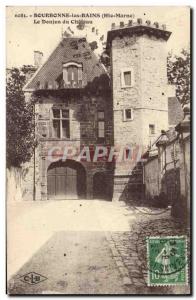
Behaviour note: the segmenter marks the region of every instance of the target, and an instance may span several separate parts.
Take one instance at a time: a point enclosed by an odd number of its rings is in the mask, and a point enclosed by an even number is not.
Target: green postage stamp
[[[148,274],[148,286],[176,285],[183,285],[187,284],[188,280],[187,248],[187,240],[185,236],[176,236],[160,237],[147,237],[147,252]]]

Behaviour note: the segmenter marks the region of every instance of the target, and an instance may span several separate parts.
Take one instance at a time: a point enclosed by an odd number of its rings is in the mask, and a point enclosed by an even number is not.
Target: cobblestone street
[[[70,294],[143,294],[147,293],[156,294],[179,294],[184,292],[184,286],[162,287],[148,287],[147,271],[146,236],[161,236],[188,235],[183,225],[173,219],[170,215],[170,210],[150,209],[139,207],[130,207],[122,202],[116,203],[96,200],[92,201],[82,200],[84,201],[55,201],[28,203],[18,203],[8,205],[9,214],[8,231],[11,227],[8,243],[8,286],[10,294],[41,294],[45,293]],[[30,272],[35,272],[44,276],[48,279],[35,285],[28,284],[20,280],[21,276]],[[18,233],[14,238],[14,232]],[[190,293],[187,286],[187,293]]]
[[[148,287],[148,272],[147,259],[146,238],[152,236],[179,236],[186,235],[189,241],[189,232],[185,228],[184,224],[172,218],[170,210],[149,209],[140,207],[131,208],[126,206],[126,210],[131,214],[134,213],[138,216],[134,223],[130,224],[130,232],[111,232],[108,239],[111,244],[113,255],[119,268],[125,279],[125,283],[129,284],[134,286],[138,293],[153,293],[157,294],[162,293],[164,294],[183,293],[183,287]],[[188,247],[188,258],[190,254],[190,250]],[[187,294],[189,291],[187,287]]]

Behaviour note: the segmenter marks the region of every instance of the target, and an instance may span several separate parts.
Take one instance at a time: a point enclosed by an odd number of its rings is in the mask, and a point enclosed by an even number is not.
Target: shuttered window
[[[105,136],[105,125],[104,121],[99,121],[98,124],[98,137],[100,138],[104,138]]]
[[[98,138],[104,138],[105,136],[105,116],[104,111],[98,111],[97,118],[98,116]]]
[[[63,64],[63,75],[64,87],[71,88],[81,88],[82,86],[82,64],[80,64],[73,62],[70,62]]]

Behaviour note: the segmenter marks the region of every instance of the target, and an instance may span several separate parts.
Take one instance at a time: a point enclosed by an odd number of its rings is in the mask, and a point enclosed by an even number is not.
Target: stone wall
[[[112,115],[111,100],[110,96],[106,97],[98,96],[99,97],[83,96],[79,95],[78,97],[72,97],[70,98],[66,96],[63,98],[50,96],[44,97],[39,97],[39,102],[36,106],[37,118],[38,130],[38,134],[42,141],[52,140],[51,128],[52,114],[52,108],[62,108],[69,109],[70,115],[70,137],[69,141],[80,141],[80,145],[100,144],[98,143],[111,145],[113,138],[113,120]],[[102,109],[105,113],[105,140],[100,141],[98,137],[97,116],[97,112]]]
[[[68,158],[71,159],[76,160],[80,152],[85,146],[94,147],[97,145],[112,145],[113,141],[113,124],[111,98],[110,95],[105,96],[81,95],[69,97],[66,94],[62,97],[52,95],[48,95],[38,95],[36,105],[35,103],[36,121],[36,136],[38,141],[38,145],[35,152],[35,161],[34,159],[35,169],[34,179],[35,183],[35,196],[36,200],[47,200],[47,170],[51,163],[57,160],[61,160],[65,149],[72,146],[73,152],[76,150],[76,154]],[[60,139],[52,137],[52,108],[69,109],[70,119],[70,139],[64,138]],[[107,163],[104,161],[94,162],[85,162],[85,160],[80,163],[85,167],[87,178],[87,198],[93,198],[93,177],[98,172],[104,172],[109,175],[106,177],[109,185],[111,185],[113,168],[111,163]],[[97,112],[100,110],[105,112],[105,139],[98,139],[98,125]],[[51,153],[54,154],[51,158]]]
[[[191,213],[191,208],[190,204],[191,198],[191,146],[190,123],[190,105],[185,105],[183,110],[184,112],[184,119],[176,126],[176,130],[179,135],[179,143],[180,149],[179,154],[180,160],[179,164],[180,172],[180,196],[176,200],[173,206],[172,210],[172,214],[177,217],[182,218],[190,225]]]
[[[132,143],[141,144],[141,135],[139,135],[136,129],[140,127],[142,121],[140,111],[135,110],[136,109],[141,106],[141,66],[140,68],[141,55],[139,38],[135,36],[131,38],[127,38],[127,45],[125,45],[125,40],[118,38],[112,41],[112,51],[111,55],[112,59],[112,79],[113,99],[114,121],[114,144],[125,145],[130,142]],[[134,86],[130,88],[122,88],[121,81],[121,72],[123,69],[133,67],[134,77]],[[133,108],[134,110],[134,117],[133,121],[123,121],[123,109],[127,108]]]
[[[133,144],[148,146],[151,138],[155,139],[160,134],[162,129],[168,129],[168,96],[166,48],[165,50],[166,43],[164,40],[143,35],[144,36],[136,37],[138,36],[118,38],[114,39],[112,43],[112,51],[111,55],[112,59],[113,100],[114,118],[114,143],[126,145],[128,141]],[[121,70],[132,68],[134,80],[132,87],[122,87],[121,80]],[[123,109],[127,108],[133,108],[133,121],[123,121]],[[155,133],[153,137],[149,136],[149,124],[155,124]]]
[[[144,171],[145,193],[145,197],[147,201],[152,200],[159,197],[160,205],[173,205],[180,193],[180,178],[179,174],[180,158],[179,139],[175,138],[173,140],[165,142],[164,144],[158,144],[158,155],[153,158],[149,158],[144,165]]]
[[[166,41],[162,39],[151,36],[150,38],[144,34],[140,39],[141,55],[141,86],[142,108],[141,112],[142,114],[142,141],[144,145],[152,144],[152,143],[160,134],[162,129],[167,130],[168,128],[168,94],[167,71],[167,60]],[[149,135],[149,124],[155,124],[155,134],[152,136]]]
[[[166,41],[160,38],[139,34],[141,35],[123,36],[119,37],[115,37],[112,42],[111,56],[112,76],[113,105],[114,115],[114,145],[129,145],[134,148],[138,146],[142,148],[142,152],[146,151],[149,145],[153,143],[160,134],[162,129],[168,130],[168,96],[167,73],[167,64]],[[116,163],[115,172],[116,176],[122,175],[127,176],[127,183],[129,179],[131,172],[137,165],[137,161],[129,163]],[[123,87],[122,82],[122,71],[131,69],[131,75],[133,79],[131,87]],[[123,117],[123,110],[131,108],[133,112],[133,120],[125,120]],[[150,135],[149,124],[155,125],[155,132]],[[125,178],[122,179],[122,189],[124,184]],[[119,185],[118,180],[114,181]]]
[[[191,138],[190,133],[187,138],[184,141],[185,161],[184,159],[185,177],[185,186],[186,184],[185,193],[185,202],[186,212],[185,216],[189,223],[191,219],[191,187],[192,189],[191,184]],[[182,188],[181,190],[181,194],[183,194]],[[180,175],[183,177],[183,174]],[[183,180],[183,178],[180,179]]]
[[[145,188],[145,192],[146,200],[149,200],[159,195],[159,172],[158,157],[156,156],[151,159],[145,164],[144,165],[144,176]]]

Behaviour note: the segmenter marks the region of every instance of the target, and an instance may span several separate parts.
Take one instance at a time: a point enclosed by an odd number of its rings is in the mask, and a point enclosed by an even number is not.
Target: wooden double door
[[[78,199],[78,191],[77,184],[78,172],[76,168],[64,165],[58,165],[58,164],[48,170],[47,179],[48,199]]]

